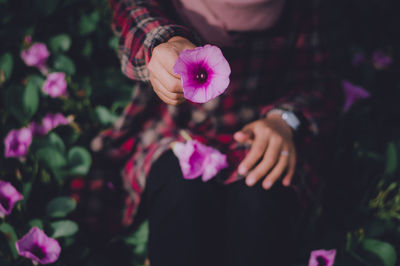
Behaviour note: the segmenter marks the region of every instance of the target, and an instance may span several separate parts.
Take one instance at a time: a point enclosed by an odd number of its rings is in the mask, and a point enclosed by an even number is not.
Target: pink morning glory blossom
[[[368,98],[370,97],[370,93],[363,88],[355,85],[347,81],[342,81],[343,89],[344,87],[345,97],[345,103],[343,109],[344,112],[348,111],[351,107],[357,100],[362,99]]]
[[[43,72],[46,68],[46,61],[50,54],[45,44],[41,43],[34,43],[27,49],[22,51],[21,54],[21,58],[22,58],[26,65],[30,66],[37,67]],[[25,40],[31,40],[30,38],[26,38]]]
[[[207,181],[214,177],[218,172],[224,168],[228,167],[227,159],[226,156],[215,149],[207,146],[195,140],[189,140],[185,143],[178,142],[173,144],[173,151],[179,160],[179,162],[182,172],[184,179],[193,179],[198,177],[202,175],[202,180]]]
[[[61,250],[61,248],[57,240],[49,237],[41,230],[37,227],[33,227],[25,236],[16,242],[16,248],[19,255],[27,258],[32,260],[33,263],[48,264],[55,262],[59,257]]]
[[[0,217],[2,218],[5,216],[10,214],[16,202],[17,202],[23,199],[23,196],[13,187],[11,183],[0,180]]]
[[[65,73],[59,72],[53,72],[55,73],[50,73],[47,77],[47,78],[43,85],[42,90],[45,94],[47,94],[51,97],[55,98],[61,96],[67,96],[67,84],[65,78]]]
[[[336,255],[336,250],[334,249],[330,250],[316,250],[312,251],[310,257],[308,266],[333,266],[334,264],[335,259]]]
[[[42,119],[42,123],[40,124],[33,122],[29,125],[34,135],[42,136],[46,134],[53,129],[61,125],[65,125],[70,124],[68,120],[63,114],[59,113],[53,114],[49,113]]]
[[[180,75],[183,89],[184,97],[189,100],[196,103],[203,103],[207,102],[223,93],[228,86],[230,81],[229,78],[231,71],[229,64],[218,47],[210,45],[206,45],[203,47],[198,47],[194,49],[182,51],[173,68],[174,72]]]
[[[381,51],[375,51],[372,56],[372,62],[375,68],[379,70],[380,70],[387,68],[392,62],[392,58],[386,55]]]
[[[16,130],[12,130],[9,132],[4,140],[5,148],[5,156],[6,158],[13,157],[17,157],[21,158],[25,157],[28,151],[29,147],[32,142],[32,131],[28,128],[21,128],[23,129]]]

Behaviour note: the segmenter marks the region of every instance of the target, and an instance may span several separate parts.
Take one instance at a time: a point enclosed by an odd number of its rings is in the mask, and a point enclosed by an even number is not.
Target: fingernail
[[[251,177],[247,177],[249,178],[246,178],[246,184],[249,186],[253,186],[255,182],[255,179]]]
[[[238,171],[239,174],[241,175],[245,175],[247,172],[247,170],[245,166],[239,166]]]
[[[272,183],[269,181],[265,181],[267,182],[263,183],[263,187],[266,189],[269,189],[271,187]]]

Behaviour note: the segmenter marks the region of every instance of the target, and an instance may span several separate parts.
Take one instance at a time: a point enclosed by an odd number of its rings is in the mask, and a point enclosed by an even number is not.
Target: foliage
[[[0,156],[0,179],[10,182],[25,198],[16,204],[11,214],[0,221],[0,265],[30,265],[31,261],[18,255],[14,243],[35,226],[45,231],[47,235],[58,240],[62,248],[61,257],[53,265],[142,265],[147,255],[148,224],[144,223],[130,230],[110,235],[106,232],[92,231],[80,218],[79,205],[85,200],[75,196],[71,189],[88,180],[92,174],[93,154],[90,149],[90,141],[102,130],[113,124],[130,98],[133,83],[122,75],[116,54],[117,38],[112,34],[110,26],[111,14],[106,0],[22,0],[18,1],[0,0],[0,139],[4,140],[10,131],[30,126],[33,122],[40,123],[48,113],[62,113],[69,123],[57,126],[41,136],[35,135],[28,153],[22,158]],[[335,40],[345,40],[334,49],[335,58],[339,59],[337,73],[346,80],[363,87],[372,95],[370,99],[357,101],[341,118],[335,137],[329,140],[336,147],[331,159],[336,167],[327,174],[328,183],[315,208],[314,218],[303,235],[305,245],[299,254],[299,260],[304,266],[312,249],[337,249],[337,265],[395,265],[398,259],[396,254],[400,254],[400,126],[400,111],[396,105],[400,95],[398,46],[391,37],[390,18],[384,18],[385,11],[391,13],[384,4],[370,0],[363,3],[355,1],[330,1],[352,15],[340,21],[345,27],[338,27]],[[45,69],[27,66],[21,58],[21,52],[37,42],[45,43],[50,53]],[[68,95],[53,98],[42,91],[47,75],[46,71],[65,73]],[[383,68],[373,62],[373,53],[378,50],[393,59],[393,63]],[[362,29],[368,24],[375,34],[384,27],[386,34],[368,42],[370,33]],[[361,19],[348,31],[342,29],[351,24],[354,14],[351,10],[361,11]],[[359,63],[351,64],[357,54],[362,55]],[[358,22],[371,17],[375,20],[364,23]],[[0,151],[5,151],[5,144],[1,140]],[[369,14],[374,11],[379,15]]]

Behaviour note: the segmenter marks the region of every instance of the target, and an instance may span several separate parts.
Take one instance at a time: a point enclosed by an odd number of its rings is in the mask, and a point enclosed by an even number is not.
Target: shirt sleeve
[[[321,30],[319,17],[317,16],[318,12],[314,9],[311,14],[306,14],[294,42],[294,49],[291,64],[293,68],[288,77],[287,84],[287,90],[282,97],[279,98],[271,104],[262,106],[260,111],[262,115],[266,115],[271,109],[281,109],[294,112],[301,122],[300,130],[299,131],[308,135],[315,136],[332,129],[341,112],[343,101],[343,92],[338,77],[334,75],[332,71],[333,67],[328,49],[323,44],[320,34]]]
[[[152,0],[109,0],[110,5],[113,10],[112,29],[119,38],[119,44],[118,53],[121,63],[122,72],[128,77],[135,80],[144,81],[149,81],[149,74],[146,65],[151,57],[152,50],[159,44],[167,41],[174,36],[181,36],[191,40],[194,39],[189,29],[177,24],[171,20],[163,10],[160,1]]]

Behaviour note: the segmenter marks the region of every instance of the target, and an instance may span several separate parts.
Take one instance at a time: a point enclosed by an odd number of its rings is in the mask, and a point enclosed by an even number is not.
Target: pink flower
[[[200,103],[204,103],[218,96],[224,92],[228,86],[230,81],[229,78],[231,71],[229,64],[218,47],[210,45],[205,45],[204,47],[200,47],[190,50],[185,50],[181,52],[173,68],[174,72],[180,75],[185,98],[193,102]]]
[[[63,96],[67,96],[67,92],[66,87],[67,89],[67,84],[65,78],[65,73],[60,72],[56,72],[48,75],[46,80],[43,85],[42,90],[45,94],[47,94],[51,97],[55,98],[56,97]]]
[[[0,180],[0,217],[2,218],[6,215],[10,214],[16,202],[22,200],[23,196],[13,187],[11,183]]]
[[[173,146],[173,151],[179,160],[179,162],[183,175],[184,179],[193,179],[198,177],[202,174],[202,180],[207,181],[214,177],[218,172],[224,168],[228,167],[226,156],[217,150],[210,147],[206,146],[195,140],[190,140],[185,143],[175,143]]]
[[[333,266],[335,259],[336,254],[336,250],[334,249],[330,250],[318,250],[312,251],[310,257],[309,262],[309,266]]]
[[[375,68],[379,70],[380,70],[387,68],[392,62],[392,58],[386,55],[381,51],[375,51],[372,56],[372,62]]]
[[[21,57],[25,63],[26,65],[30,66],[37,67],[40,69],[44,69],[45,67],[46,61],[50,54],[45,44],[41,43],[35,43],[32,45],[27,49],[22,51],[21,53]],[[28,35],[25,40],[29,40]]]
[[[34,135],[42,136],[46,134],[53,129],[61,125],[65,125],[69,124],[69,122],[65,116],[63,114],[59,113],[54,114],[48,113],[42,120],[42,124],[39,124],[35,122],[30,123],[30,127]]]
[[[25,157],[28,151],[30,145],[32,141],[32,133],[30,129],[26,128],[21,128],[23,129],[15,130],[11,130],[6,137],[4,141],[5,147],[5,156],[6,158],[11,157],[17,157],[21,158]]]
[[[348,111],[355,101],[362,99],[368,98],[370,97],[370,93],[365,90],[364,88],[354,85],[351,83],[347,81],[342,81],[346,99],[345,98],[345,103],[343,109],[344,112]]]
[[[55,262],[59,257],[61,250],[61,248],[57,240],[50,238],[41,230],[37,227],[33,227],[25,236],[16,242],[16,248],[19,255],[27,258],[32,260],[33,263],[49,264]]]

